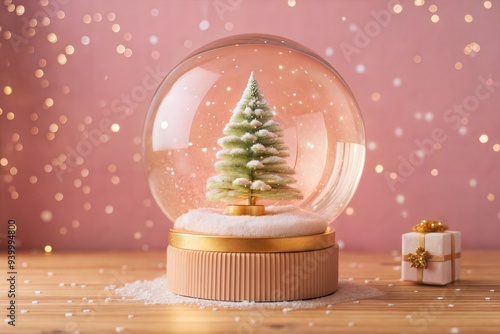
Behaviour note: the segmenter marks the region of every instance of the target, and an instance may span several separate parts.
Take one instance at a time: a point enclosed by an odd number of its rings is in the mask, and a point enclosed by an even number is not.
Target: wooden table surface
[[[16,257],[15,298],[6,298],[9,288],[4,277],[0,284],[1,307],[5,319],[9,300],[16,300],[15,327],[0,322],[0,333],[253,333],[329,333],[333,332],[378,333],[500,333],[500,251],[478,251],[464,250],[462,254],[461,280],[446,286],[426,286],[400,281],[400,256],[392,254],[340,252],[340,278],[381,290],[386,293],[379,297],[322,307],[284,312],[280,309],[273,310],[256,307],[244,309],[203,308],[185,305],[145,305],[142,301],[124,302],[113,290],[105,289],[111,285],[122,286],[130,281],[152,279],[165,274],[165,251],[64,253],[36,254],[18,253]],[[1,266],[8,280],[6,261]]]

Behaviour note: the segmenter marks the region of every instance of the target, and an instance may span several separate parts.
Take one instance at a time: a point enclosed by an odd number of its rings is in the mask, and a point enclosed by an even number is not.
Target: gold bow
[[[423,220],[418,224],[413,226],[412,230],[415,232],[427,233],[428,232],[443,232],[448,229],[448,226],[438,221]]]
[[[411,264],[410,267],[419,268],[427,268],[427,258],[429,257],[429,253],[422,247],[417,247],[416,250],[416,254],[408,253],[407,256],[408,260]]]

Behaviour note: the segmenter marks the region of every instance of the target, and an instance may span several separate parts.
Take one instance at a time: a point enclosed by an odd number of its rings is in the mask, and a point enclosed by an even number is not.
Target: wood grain
[[[464,250],[462,255],[461,280],[446,286],[426,286],[400,281],[400,255],[340,252],[340,278],[362,285],[374,287],[386,292],[382,297],[345,303],[314,309],[284,311],[258,308],[244,309],[201,308],[197,306],[177,305],[146,305],[142,302],[124,302],[113,291],[104,289],[112,285],[121,286],[128,282],[155,278],[165,273],[165,251],[27,254],[17,254],[16,327],[9,326],[4,322],[0,323],[0,333],[247,333],[329,333],[333,332],[374,333],[500,333],[500,251],[474,251]],[[0,292],[4,317],[8,289],[3,278]],[[6,277],[6,264],[1,266]]]

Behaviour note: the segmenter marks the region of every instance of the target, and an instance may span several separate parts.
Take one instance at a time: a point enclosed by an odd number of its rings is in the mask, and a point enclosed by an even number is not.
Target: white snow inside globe
[[[172,222],[192,211],[198,211],[198,217],[221,216],[227,204],[244,205],[261,205],[266,208],[263,216],[281,214],[283,210],[304,213],[308,217],[321,217],[322,222],[330,223],[341,214],[354,194],[360,179],[365,160],[365,137],[362,117],[352,92],[334,68],[315,53],[292,41],[276,36],[251,34],[234,36],[216,41],[194,52],[173,69],[163,81],[155,94],[147,115],[143,139],[143,154],[148,182],[157,204]],[[232,219],[248,220],[261,218],[243,215]]]

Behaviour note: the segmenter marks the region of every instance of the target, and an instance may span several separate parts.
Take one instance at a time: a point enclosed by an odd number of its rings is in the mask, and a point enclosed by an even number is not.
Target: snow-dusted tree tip
[[[245,201],[249,204],[254,204],[257,199],[286,200],[303,199],[301,191],[289,185],[297,181],[291,175],[296,173],[286,162],[285,157],[289,156],[288,149],[283,140],[283,131],[279,123],[273,120],[274,115],[263,95],[253,72],[252,72],[242,96],[232,113],[230,120],[223,130],[224,137],[219,139],[218,144],[223,148],[215,155],[219,160],[215,165],[218,175],[211,177],[207,180],[207,199],[215,201]]]

